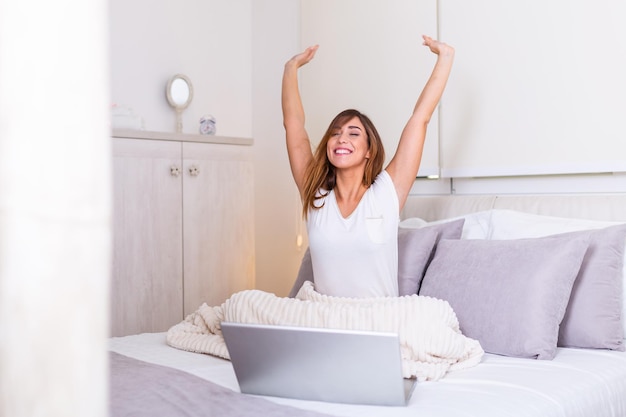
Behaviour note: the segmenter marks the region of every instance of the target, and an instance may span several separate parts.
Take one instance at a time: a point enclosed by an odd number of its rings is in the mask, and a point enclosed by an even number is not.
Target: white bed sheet
[[[626,417],[626,352],[559,348],[556,358],[551,361],[511,358],[486,354],[481,364],[473,368],[452,372],[438,382],[424,382],[418,384],[407,407],[387,407],[350,405],[265,397],[274,402],[337,416],[374,417],[414,416],[425,417],[462,417],[466,416],[495,417]],[[235,391],[239,390],[232,366],[229,361],[206,355],[183,351],[166,346],[165,332],[110,338],[110,350],[137,359],[185,371]]]

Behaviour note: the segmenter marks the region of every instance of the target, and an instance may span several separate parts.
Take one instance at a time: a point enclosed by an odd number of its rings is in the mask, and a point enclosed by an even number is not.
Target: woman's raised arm
[[[311,46],[301,53],[294,56],[285,64],[282,83],[282,101],[283,123],[286,133],[286,142],[291,171],[297,186],[301,194],[304,184],[306,170],[309,163],[312,158],[312,151],[310,141],[307,133],[305,129],[305,116],[298,85],[298,72],[299,68],[311,61],[315,55],[319,46]]]
[[[437,60],[431,75],[423,89],[417,101],[412,114],[403,130],[396,152],[389,165],[387,170],[393,180],[398,195],[401,211],[405,203],[407,196],[416,177],[420,163],[428,124],[444,91],[451,69],[454,57],[454,50],[451,46],[423,35],[424,43],[433,53],[437,54]]]

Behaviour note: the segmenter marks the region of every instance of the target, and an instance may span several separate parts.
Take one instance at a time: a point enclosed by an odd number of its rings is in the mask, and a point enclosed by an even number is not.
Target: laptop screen
[[[397,334],[366,331],[355,331],[286,326],[232,323],[222,322],[222,331],[240,388],[243,393],[291,398],[356,404],[405,405],[415,380],[403,380],[399,340]]]

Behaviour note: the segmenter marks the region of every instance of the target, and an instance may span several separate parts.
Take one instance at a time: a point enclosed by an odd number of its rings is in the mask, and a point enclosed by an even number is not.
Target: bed
[[[626,194],[596,194],[591,195],[545,195],[411,196],[402,214],[401,236],[432,237],[432,250],[422,250],[424,261],[416,266],[413,255],[420,249],[406,242],[400,245],[400,268],[413,274],[403,274],[403,292],[447,298],[458,316],[462,332],[479,340],[485,351],[478,365],[448,372],[441,379],[419,381],[407,407],[380,407],[307,401],[240,394],[232,366],[227,359],[173,348],[168,345],[166,332],[110,338],[111,372],[111,415],[116,416],[253,416],[442,416],[626,417],[626,364],[624,318],[624,248],[626,241]],[[305,259],[298,278],[307,280]],[[489,302],[470,302],[486,295]],[[405,257],[410,257],[413,264],[402,266]],[[457,230],[448,236],[452,224]]]

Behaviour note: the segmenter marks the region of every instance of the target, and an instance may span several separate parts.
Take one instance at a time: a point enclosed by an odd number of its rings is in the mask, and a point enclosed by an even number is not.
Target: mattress
[[[513,416],[518,417],[626,417],[626,352],[585,349],[559,348],[556,357],[552,360],[525,359],[486,354],[480,364],[472,368],[450,372],[439,381],[418,383],[407,407],[388,407],[339,404],[270,397],[262,397],[273,403],[334,416],[377,417],[381,416],[460,417],[466,416],[495,417]],[[239,391],[233,368],[229,361],[207,355],[179,350],[166,345],[166,333],[148,333],[139,335],[111,338],[109,342],[110,351],[132,358],[186,372],[235,392]],[[248,397],[241,393],[239,398]]]

